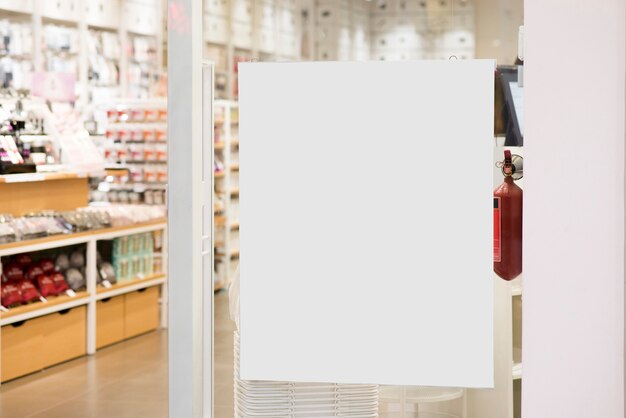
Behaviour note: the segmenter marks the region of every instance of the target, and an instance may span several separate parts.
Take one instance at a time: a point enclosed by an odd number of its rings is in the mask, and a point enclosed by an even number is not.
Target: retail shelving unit
[[[167,327],[167,224],[165,219],[154,219],[141,223],[57,235],[0,244],[0,257],[9,257],[19,254],[59,249],[79,245],[85,247],[85,286],[82,290],[15,307],[0,309],[0,325],[2,329],[2,338],[0,342],[0,380],[6,381],[85,354],[92,354],[103,344],[98,342],[102,335],[107,333],[107,320],[118,321],[119,329],[123,329],[121,335],[109,337],[108,344],[160,327]],[[3,212],[18,216],[31,212],[46,210],[66,211],[86,206],[88,201],[87,177],[73,173],[33,173],[0,176],[0,200],[12,203],[3,207]],[[162,234],[162,244],[160,249],[161,269],[149,275],[141,275],[112,284],[105,282],[98,284],[97,255],[99,242],[112,240],[116,238],[157,231]],[[102,313],[115,304],[107,304],[112,299],[121,309],[111,315]],[[6,259],[0,258],[0,273]]]
[[[268,60],[275,61],[298,60],[300,56],[300,12],[296,0],[204,0],[205,17],[204,25],[205,57],[215,62],[216,74],[216,95],[224,99],[231,99],[237,97],[237,62],[255,60]]]
[[[216,265],[216,279],[214,285],[216,290],[227,287],[233,277],[239,256],[238,234],[239,228],[238,208],[239,198],[238,176],[239,170],[238,151],[239,147],[238,132],[238,106],[236,102],[228,101],[216,101],[215,106],[215,116],[214,120],[215,126],[215,160],[222,162],[222,170],[215,172],[215,193],[224,205],[219,214],[215,219],[215,225],[216,237],[215,241]]]
[[[30,21],[32,28],[32,39],[46,39],[44,44],[32,41],[32,56],[34,72],[63,69],[52,63],[51,58],[56,59],[60,62],[69,60],[75,63],[77,78],[77,91],[81,103],[86,106],[90,101],[90,96],[103,97],[147,97],[146,85],[141,73],[134,79],[130,77],[134,61],[149,62],[150,71],[146,77],[153,78],[163,70],[163,26],[160,22],[163,14],[161,1],[155,0],[59,0],[55,1],[43,0],[0,0],[0,17],[19,22]],[[89,72],[94,73],[93,60],[90,64],[88,40],[95,33],[104,33],[115,36],[119,39],[120,59],[107,58],[114,61],[119,73],[116,81],[102,86],[90,79]],[[48,47],[55,42],[46,38],[46,29],[53,26],[69,30],[72,34],[69,45],[62,41],[57,52]],[[134,37],[141,37],[147,39],[151,45],[148,59],[136,56],[137,50],[132,42]]]
[[[20,326],[30,320],[55,313],[62,313],[73,308],[86,306],[86,321],[85,340],[86,354],[94,354],[96,350],[97,327],[96,322],[96,302],[148,288],[160,287],[160,327],[167,327],[167,279],[165,274],[167,261],[167,256],[163,257],[163,272],[156,273],[150,276],[142,276],[106,287],[97,284],[96,254],[98,241],[115,239],[119,237],[155,231],[163,231],[164,237],[163,255],[167,254],[165,235],[167,231],[165,219],[161,219],[146,223],[49,237],[0,245],[0,257],[30,252],[54,249],[79,244],[86,244],[86,291],[77,292],[75,296],[59,296],[46,301],[21,306],[0,312],[0,326]],[[0,349],[0,359],[3,353]]]
[[[106,179],[115,178],[122,181],[103,181],[98,186],[98,196],[92,195],[97,200],[104,200],[102,193],[107,193],[106,201],[125,203],[129,202],[112,197],[111,192],[123,191],[129,194],[137,194],[137,201],[130,200],[130,203],[140,203],[164,205],[167,180],[167,101],[163,98],[153,98],[151,99],[118,99],[103,101],[94,106],[94,118],[98,127],[97,135],[92,135],[105,160],[105,168],[111,171],[116,171],[116,175],[109,177],[111,173],[107,173]],[[121,118],[110,117],[112,113],[125,115]],[[132,115],[142,115],[137,117]]]

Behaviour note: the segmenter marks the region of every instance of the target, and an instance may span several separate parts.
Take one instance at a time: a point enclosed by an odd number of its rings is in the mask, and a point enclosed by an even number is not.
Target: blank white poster
[[[241,341],[240,374],[241,379],[310,382],[365,383],[468,387],[491,387],[493,383],[493,314],[492,229],[494,61],[488,60],[464,61],[283,63],[248,63],[239,65],[240,119],[240,235],[241,265],[240,325]]]

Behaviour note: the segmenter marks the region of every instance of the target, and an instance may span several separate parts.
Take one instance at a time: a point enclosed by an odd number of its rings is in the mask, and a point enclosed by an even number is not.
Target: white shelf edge
[[[21,314],[9,317],[0,321],[0,326],[10,325],[10,324],[31,319],[53,313],[72,308],[79,306],[86,305],[91,301],[91,297],[83,297],[76,300],[65,302],[67,303],[53,305],[46,308],[43,302],[44,307],[35,311],[28,312]]]
[[[163,284],[167,281],[167,277],[161,277],[156,279],[145,281],[132,285],[125,286],[120,288],[105,292],[98,293],[94,296],[96,301],[117,296],[128,293],[138,290]]]
[[[521,362],[519,363],[514,363],[514,364],[512,368],[512,376],[513,380],[518,380],[522,378],[522,364]]]
[[[100,240],[104,240],[111,239],[123,236],[155,231],[164,229],[168,226],[166,222],[162,222],[157,224],[147,225],[134,228],[117,231],[105,232],[96,234],[90,237],[93,239]]]

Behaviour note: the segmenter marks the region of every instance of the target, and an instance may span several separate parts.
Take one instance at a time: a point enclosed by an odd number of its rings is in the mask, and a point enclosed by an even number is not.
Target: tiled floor
[[[167,332],[158,331],[100,350],[93,356],[83,357],[0,386],[0,418],[73,418],[102,417],[129,418],[152,418],[167,417],[168,382],[167,353]],[[228,319],[228,297],[225,291],[215,296],[215,377],[215,418],[233,418],[232,333],[235,325]]]

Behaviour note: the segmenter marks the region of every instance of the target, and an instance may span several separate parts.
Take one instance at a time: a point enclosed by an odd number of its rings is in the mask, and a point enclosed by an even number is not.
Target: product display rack
[[[259,60],[278,61],[298,60],[300,56],[300,38],[299,11],[296,0],[204,0],[204,24],[205,58],[214,62],[216,71],[215,88],[217,97],[225,99],[233,99],[237,97],[237,63],[243,61]]]
[[[151,99],[117,99],[98,104],[94,110],[94,116],[98,129],[97,135],[92,136],[105,159],[106,179],[98,184],[98,192],[92,192],[92,200],[128,203],[140,203],[164,205],[167,180],[167,101],[161,97]],[[101,193],[107,193],[106,199]]]
[[[238,155],[239,144],[238,135],[238,106],[236,102],[228,101],[216,101],[214,123],[215,134],[214,139],[215,160],[222,163],[221,170],[215,171],[214,175],[215,181],[215,188],[214,192],[223,205],[220,209],[220,213],[215,216],[215,242],[216,268],[214,285],[215,291],[224,288],[232,281],[236,268],[239,255],[238,235],[239,227],[238,208],[239,198],[238,175],[239,166]]]
[[[90,103],[92,96],[100,99],[118,96],[127,97],[137,96],[146,97],[151,94],[144,83],[137,83],[130,77],[131,61],[135,60],[132,36],[140,36],[151,40],[154,49],[150,76],[154,78],[163,72],[163,35],[164,25],[160,24],[163,14],[161,1],[155,0],[61,0],[56,1],[42,0],[1,0],[0,5],[0,19],[6,19],[11,22],[20,22],[29,21],[32,27],[33,39],[44,39],[44,44],[32,42],[32,52],[24,55],[31,58],[33,71],[39,72],[61,68],[50,67],[50,58],[57,58],[63,61],[69,59],[76,62],[76,89],[79,94],[78,101],[85,106]],[[90,68],[94,73],[93,60],[90,64],[88,39],[93,32],[117,34],[121,52],[118,60],[113,59],[118,69],[118,82],[105,86],[99,85],[89,78]],[[58,52],[45,47],[53,40],[46,38],[46,28],[52,25],[76,32],[74,49],[63,46]]]
[[[96,350],[96,302],[148,288],[156,287],[160,288],[160,327],[167,328],[167,278],[165,273],[167,269],[167,257],[163,256],[163,265],[162,272],[147,276],[143,276],[106,287],[97,284],[96,259],[97,245],[98,241],[107,240],[125,236],[154,231],[163,231],[163,255],[167,255],[167,227],[165,219],[145,223],[77,233],[16,242],[0,245],[0,257],[37,251],[60,248],[77,244],[86,244],[86,290],[79,292],[73,297],[65,295],[51,298],[46,302],[38,302],[20,306],[0,312],[0,326],[20,325],[27,321],[57,312],[63,312],[76,307],[85,306],[87,314],[85,336],[86,354],[94,354]],[[0,349],[0,360],[3,353]]]
[[[32,304],[20,306],[0,313],[0,325],[2,326],[70,308],[147,287],[165,284],[166,278],[165,273],[160,273],[119,283],[107,288],[96,284],[95,252],[97,242],[101,240],[109,240],[119,237],[147,232],[158,231],[166,232],[166,221],[164,219],[155,221],[120,227],[116,227],[99,230],[81,232],[73,234],[59,235],[31,240],[21,241],[0,245],[0,257],[64,247],[79,244],[87,244],[87,263],[86,267],[87,275],[87,290],[83,292],[78,292],[76,297],[63,296],[51,299],[47,302],[37,302]],[[162,326],[166,326],[167,316],[164,308],[162,318]],[[161,304],[166,307],[166,291]],[[96,350],[89,350],[90,345],[88,340],[88,354],[92,354]],[[162,254],[166,254],[165,247]],[[162,271],[166,271],[165,265]]]

